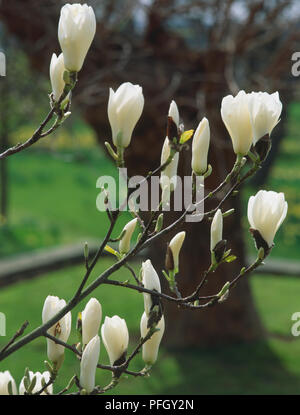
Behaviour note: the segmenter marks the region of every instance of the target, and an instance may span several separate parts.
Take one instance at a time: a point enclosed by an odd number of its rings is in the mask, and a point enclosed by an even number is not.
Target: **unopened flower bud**
[[[178,270],[179,266],[179,254],[186,235],[185,231],[184,231],[177,233],[172,239],[170,242],[169,247],[172,253],[174,268],[172,269],[177,270]]]
[[[55,53],[53,53],[50,64],[50,79],[52,88],[53,96],[54,101],[58,101],[63,92],[65,84],[63,77],[64,71],[65,71],[63,54],[62,53],[57,57]]]
[[[163,213],[161,213],[158,217],[157,219],[155,228],[155,232],[160,232],[161,228],[162,230],[163,222]]]
[[[95,387],[95,379],[96,371],[100,353],[100,339],[98,335],[95,335],[88,343],[85,348],[82,355],[80,366],[80,386],[88,392],[86,393],[91,393]]]
[[[101,334],[103,342],[109,357],[110,363],[113,366],[118,366],[125,362],[129,339],[129,335],[127,326],[125,320],[120,318],[120,317],[116,315],[110,318],[105,316],[105,321],[101,328]]]
[[[210,139],[210,131],[208,119],[204,117],[200,123],[194,134],[192,146],[192,170],[198,175],[203,175],[207,170],[207,159],[209,147]]]
[[[62,7],[58,27],[58,37],[64,59],[64,66],[68,71],[77,72],[81,70],[86,55],[95,35],[96,29],[96,20],[94,12],[92,8],[86,4],[83,5],[79,4],[66,4]]]
[[[126,224],[122,231],[124,234],[119,243],[119,252],[122,254],[126,254],[129,252],[130,248],[130,244],[133,232],[134,232],[136,226],[137,220],[137,218],[135,218]]]
[[[263,137],[267,135],[269,136],[276,125],[278,124],[280,115],[282,110],[282,104],[279,97],[279,93],[277,92],[270,94],[266,92],[252,92],[248,94],[249,98],[249,104],[250,118],[252,126],[253,132],[253,143],[254,145]]]
[[[168,116],[171,117],[175,124],[176,124],[177,128],[179,127],[179,113],[177,105],[175,101],[173,100],[172,99],[169,109]],[[171,140],[174,137],[170,137]]]
[[[235,97],[229,95],[223,98],[221,106],[221,113],[222,119],[227,129],[232,141],[234,152],[240,155],[246,155],[250,149],[252,143],[253,135],[248,104],[248,96],[244,91],[240,91]]]
[[[160,281],[158,275],[149,259],[142,263],[142,282],[145,288],[149,290],[154,291],[161,292],[161,288]],[[148,317],[153,306],[157,305],[159,299],[152,295],[147,293],[143,293],[144,299],[144,309]]]
[[[214,249],[218,243],[222,240],[223,226],[223,218],[222,214],[221,209],[218,209],[215,214],[212,221],[211,226],[211,240],[210,249],[212,253]]]
[[[82,341],[83,347],[93,338],[98,334],[99,329],[102,317],[102,308],[100,302],[95,298],[91,298],[87,304],[85,308],[82,313]]]
[[[66,343],[70,335],[71,327],[71,312],[69,312],[64,316],[47,331],[47,333]],[[44,324],[55,316],[66,304],[65,300],[59,298],[55,296],[48,296],[45,301],[42,313],[42,320],[43,324]],[[52,340],[47,338],[47,351],[48,357],[52,362],[56,364],[57,369],[61,366],[64,356],[64,346],[57,344]]]
[[[266,242],[268,248],[272,247],[274,238],[277,231],[285,218],[287,214],[288,205],[285,199],[284,193],[279,193],[271,191],[260,190],[256,195],[249,198],[248,207],[248,220],[253,231],[259,232],[256,238],[255,237],[258,250],[261,246],[265,249],[263,242],[259,244],[259,235]]]
[[[129,82],[125,82],[114,92],[110,87],[110,92],[108,104],[108,116],[112,132],[112,137],[114,145],[117,147],[125,148],[129,146],[133,131],[142,113],[144,105],[144,98],[142,88],[138,85],[134,85]]]
[[[156,362],[158,354],[160,343],[164,333],[165,325],[164,316],[162,316],[160,320],[155,327],[160,330],[156,332],[150,337],[150,339],[145,342],[142,347],[142,357],[144,361],[147,365],[152,365]],[[146,336],[149,330],[148,325],[148,318],[145,312],[144,312],[141,319],[140,326],[141,336],[144,337]]]

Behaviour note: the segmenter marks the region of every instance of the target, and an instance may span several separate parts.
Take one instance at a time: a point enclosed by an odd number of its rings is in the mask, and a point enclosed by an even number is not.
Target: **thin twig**
[[[6,351],[15,341],[16,339],[22,335],[29,324],[29,322],[27,321],[25,321],[20,328],[14,335],[11,339],[0,351],[0,355]]]
[[[0,159],[3,159],[14,154],[22,151],[31,146],[37,142],[42,138],[46,137],[59,127],[63,121],[64,115],[60,109],[60,105],[75,86],[77,81],[77,73],[70,73],[70,79],[72,76],[72,83],[66,84],[63,92],[61,96],[57,102],[53,104],[51,109],[45,118],[40,125],[29,139],[22,143],[19,143],[6,150],[0,154]],[[52,127],[47,131],[43,133],[45,127],[53,117],[55,115],[57,116],[56,120]]]

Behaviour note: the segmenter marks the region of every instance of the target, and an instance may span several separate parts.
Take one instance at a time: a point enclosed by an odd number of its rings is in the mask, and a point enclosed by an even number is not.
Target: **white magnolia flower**
[[[249,198],[248,207],[248,218],[251,228],[257,230],[270,248],[272,246],[275,235],[287,214],[288,205],[285,199],[284,193],[279,193],[271,191],[260,190],[256,195]]]
[[[43,388],[42,379],[44,379],[45,383],[48,383],[50,379],[50,372],[46,371],[42,373],[29,371],[29,381],[31,382],[34,377],[36,378],[36,383],[32,391],[30,392],[33,394],[37,392]],[[26,391],[24,383],[24,377],[23,377],[20,384],[19,389],[19,393],[20,395],[24,395]],[[47,395],[47,393],[48,392],[48,394],[53,394],[53,386],[52,384],[47,387],[47,391],[43,391],[40,395]]]
[[[112,137],[114,145],[126,148],[130,143],[133,130],[139,119],[142,113],[144,105],[144,98],[142,88],[138,85],[134,85],[129,82],[125,82],[115,92],[110,87],[110,92],[108,104],[108,116],[112,132]]]
[[[235,97],[229,95],[223,98],[221,106],[221,113],[222,119],[227,129],[232,141],[234,152],[240,155],[246,155],[250,149],[253,139],[253,133],[250,119],[249,104],[248,106],[249,97],[244,91],[240,91]]]
[[[83,65],[84,60],[95,35],[96,29],[96,20],[94,12],[92,8],[86,4],[83,5],[79,4],[66,4],[61,8],[61,12],[58,27],[58,37],[62,52],[63,52],[64,62],[65,68],[70,71],[80,71]]]
[[[125,232],[125,234],[122,238],[119,243],[119,252],[122,254],[126,254],[129,252],[130,248],[130,244],[133,232],[134,232],[136,226],[137,220],[137,218],[135,218],[133,219],[125,225],[122,232],[126,231]]]
[[[65,71],[63,54],[62,53],[57,57],[55,53],[53,53],[50,64],[50,78],[54,101],[58,101],[63,92],[65,84],[63,77],[64,71]]]
[[[150,260],[149,259],[142,263],[142,282],[145,288],[149,290],[156,291],[160,293],[161,292],[161,288],[160,281],[158,275],[153,266]],[[151,310],[153,304],[152,303],[151,294],[145,293],[143,293],[144,299],[144,305],[145,311],[148,317]]]
[[[105,316],[105,321],[101,328],[101,334],[104,345],[109,356],[110,364],[113,366],[122,364],[125,359],[126,354],[128,346],[129,339],[129,335],[127,326],[125,320],[120,318],[120,317],[116,315],[110,318]]]
[[[267,134],[270,135],[273,129],[277,124],[282,110],[282,104],[280,100],[278,92],[271,94],[264,92],[253,92],[249,94],[249,104],[250,118],[252,126],[253,132],[253,144],[255,145],[258,140]]]
[[[215,214],[212,221],[211,226],[211,243],[210,247],[211,251],[212,252],[217,244],[219,242],[222,240],[223,226],[223,218],[222,214],[221,209],[218,209]]]
[[[178,129],[179,123],[179,112],[178,107],[175,101],[173,100],[172,99],[169,109],[168,116],[171,117],[177,126]]]
[[[46,332],[49,334],[66,343],[70,335],[71,327],[71,312],[69,312],[64,316]],[[43,324],[44,324],[57,314],[66,304],[65,300],[59,298],[55,296],[48,296],[45,301],[42,313],[42,320]],[[65,348],[61,345],[57,344],[52,340],[47,338],[47,351],[48,357],[52,362],[56,364],[59,369],[63,361]]]
[[[172,191],[176,188],[177,182],[177,171],[179,158],[179,154],[180,153],[176,152],[173,157],[170,163],[165,167],[161,173],[160,183],[162,191]],[[171,151],[171,147],[169,137],[166,137],[162,148],[161,157],[161,165],[163,165],[168,159],[170,155]],[[168,116],[172,118],[178,129],[179,123],[179,113],[178,108],[176,103],[173,99],[169,108]],[[165,204],[169,202],[166,199]]]
[[[15,381],[11,374],[7,369],[6,371],[2,372],[0,372],[0,395],[9,395],[8,386],[9,382],[11,382],[12,387],[12,391],[13,395],[16,395],[17,394],[17,390]]]
[[[185,238],[186,232],[184,231],[177,233],[172,239],[169,244],[169,249],[171,250],[174,264],[174,269],[177,270],[179,266],[179,254],[183,243]]]
[[[204,117],[197,128],[194,134],[192,145],[192,170],[198,175],[203,175],[207,170],[207,159],[209,147],[210,139],[210,129],[208,120]]]
[[[95,298],[91,298],[87,304],[86,304],[85,308],[82,313],[82,342],[84,347],[92,338],[94,338],[98,333],[102,317],[102,308],[100,302]]]
[[[149,365],[153,365],[157,360],[158,352],[161,340],[163,336],[165,328],[165,324],[164,315],[155,327],[160,330],[156,332],[150,337],[150,339],[145,342],[142,347],[142,357],[145,363]],[[141,319],[140,325],[141,337],[145,337],[149,329],[147,328],[148,320],[146,313],[144,312]]]
[[[86,346],[83,352],[80,365],[80,384],[83,389],[90,393],[94,390],[95,386],[95,379],[96,371],[100,353],[100,339],[98,335],[95,335],[89,342]]]

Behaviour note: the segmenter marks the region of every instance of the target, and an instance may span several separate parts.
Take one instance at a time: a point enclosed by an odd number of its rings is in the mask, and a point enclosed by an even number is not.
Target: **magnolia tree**
[[[156,362],[160,343],[164,333],[165,323],[162,305],[164,301],[176,302],[178,307],[199,310],[218,305],[226,300],[237,283],[258,267],[270,253],[276,232],[287,215],[287,204],[283,193],[261,190],[248,201],[248,219],[257,250],[257,258],[250,266],[244,267],[216,293],[206,296],[201,295],[201,290],[208,278],[221,264],[235,260],[235,256],[227,249],[228,243],[223,237],[223,219],[234,213],[233,209],[222,212],[223,203],[235,194],[240,185],[256,173],[266,158],[271,146],[270,134],[278,122],[282,108],[278,93],[240,91],[235,97],[230,95],[223,98],[221,105],[221,116],[231,138],[236,159],[231,171],[215,189],[204,196],[204,181],[214,171],[208,163],[208,154],[210,139],[209,121],[204,117],[196,130],[184,130],[176,103],[172,101],[168,112],[166,137],[162,147],[160,165],[137,183],[138,189],[158,175],[161,190],[156,209],[151,209],[146,221],[141,214],[133,189],[127,190],[125,201],[133,217],[126,225],[118,237],[113,236],[116,224],[125,207],[112,208],[110,192],[103,186],[104,207],[110,222],[106,235],[94,258],[90,259],[87,243],[84,248],[85,270],[81,283],[68,302],[50,294],[45,300],[42,312],[42,325],[24,336],[28,322],[24,323],[11,339],[0,351],[0,361],[41,336],[47,340],[46,371],[34,373],[27,368],[18,388],[9,370],[0,373],[0,394],[102,394],[116,386],[123,374],[134,376],[148,376],[152,365]],[[86,5],[66,4],[61,10],[58,28],[58,36],[62,52],[58,57],[53,53],[50,65],[50,77],[52,88],[50,99],[51,111],[29,139],[6,150],[0,155],[1,159],[22,151],[49,135],[60,126],[71,113],[71,92],[77,83],[77,74],[81,69],[96,31],[96,19],[92,8]],[[142,263],[139,276],[130,264],[137,254],[167,234],[183,225],[189,214],[190,221],[195,217],[211,221],[211,236],[210,241],[211,263],[187,296],[182,296],[180,290],[180,252],[184,247],[185,231],[180,231],[170,241],[166,250],[165,268],[160,275],[167,280],[172,295],[162,293],[160,277],[149,259]],[[110,317],[106,316],[102,324],[102,306],[96,298],[91,298],[77,318],[76,330],[80,333],[80,343],[73,345],[67,344],[72,328],[71,311],[101,285],[112,285],[134,290],[144,295],[144,310],[140,322],[140,339],[132,351],[128,353],[129,335],[126,321],[117,315]],[[143,111],[144,99],[141,86],[124,83],[116,91],[110,90],[108,104],[108,118],[111,126],[113,146],[106,142],[106,146],[117,167],[125,168],[125,150],[131,143],[133,131]],[[178,187],[177,167],[180,154],[192,139],[191,182],[191,202],[174,222],[164,228],[162,211],[170,209],[171,197]],[[55,391],[55,381],[63,366],[65,348],[73,352],[80,365],[80,376],[74,375],[64,389]],[[97,262],[106,250],[116,258],[113,264],[87,286],[88,280]],[[111,381],[105,386],[95,384],[97,369],[112,372]],[[133,282],[113,280],[112,275],[123,266],[131,272]],[[141,350],[145,366],[137,372],[130,370],[130,363]],[[204,206],[204,202],[223,192],[213,210],[199,212],[199,206]],[[107,352],[110,365],[99,363],[101,340]],[[140,231],[137,239],[133,244],[132,237],[136,227]],[[118,250],[110,246],[112,242],[118,242]]]

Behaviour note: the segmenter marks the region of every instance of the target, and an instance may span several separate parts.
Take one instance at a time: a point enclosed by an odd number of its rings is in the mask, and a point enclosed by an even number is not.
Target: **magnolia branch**
[[[0,154],[0,160],[22,151],[36,143],[41,139],[44,138],[52,133],[63,123],[66,116],[64,111],[60,107],[62,103],[75,86],[77,81],[77,73],[70,73],[70,83],[66,83],[64,90],[61,96],[57,102],[52,102],[52,107],[48,114],[37,129],[29,139],[22,143],[19,143],[11,147]],[[56,119],[52,127],[45,132],[44,133],[44,129],[48,123],[52,120],[55,115]]]
[[[99,276],[84,290],[82,290],[88,278],[95,266],[104,249],[105,245],[103,242],[99,249],[85,275],[80,286],[73,297],[66,306],[59,311],[56,315],[44,324],[25,336],[17,342],[11,345],[4,351],[0,353],[0,361],[30,342],[46,333],[49,328],[55,324],[85,298],[90,294],[99,286],[104,283],[109,283],[108,277],[118,270],[130,260],[139,252],[144,249],[158,239],[180,226],[183,222],[186,215],[191,211],[189,206],[177,220],[156,234],[147,239],[147,234],[150,226],[144,229],[142,235],[137,243],[129,253],[106,270]],[[228,177],[232,177],[236,171],[236,163],[231,172],[221,184],[213,191],[204,198],[204,200],[214,195],[225,187],[228,182]],[[117,210],[113,212],[114,217],[104,241],[108,241],[113,230],[120,212]],[[170,301],[180,301],[180,299],[165,295],[159,294],[159,295]],[[137,289],[137,286],[132,286],[129,284],[123,285],[133,289]],[[147,176],[149,180],[152,176],[151,174]],[[138,288],[143,290],[142,286]],[[158,295],[158,293],[152,293],[153,294]],[[231,188],[231,194],[233,191]],[[242,182],[240,181],[238,185]]]

